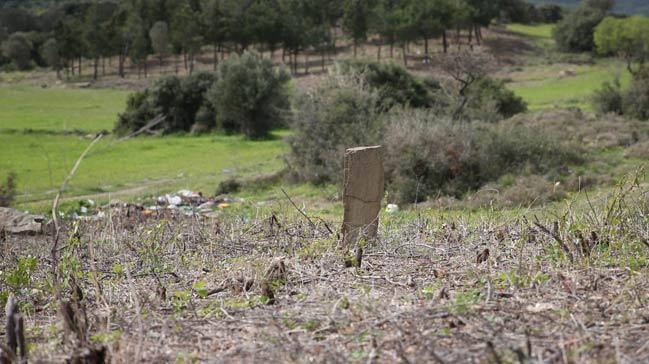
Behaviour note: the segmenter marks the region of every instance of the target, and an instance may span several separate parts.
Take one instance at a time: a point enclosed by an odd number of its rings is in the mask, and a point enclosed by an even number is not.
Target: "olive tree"
[[[242,132],[249,138],[261,138],[266,137],[271,129],[281,125],[289,108],[289,96],[287,87],[290,80],[289,74],[282,68],[276,68],[271,60],[263,58],[259,53],[247,51],[240,56],[234,56],[219,65],[217,80],[208,93],[208,98],[217,113],[217,120],[222,127]]]
[[[149,35],[151,42],[152,47],[154,51],[158,56],[160,65],[162,65],[165,57],[168,55],[170,42],[169,33],[169,29],[167,23],[163,21],[157,21],[152,27],[149,32]]]
[[[595,29],[594,38],[598,53],[605,55],[610,54],[615,54],[626,61],[628,70],[633,74],[635,74],[644,67],[645,62],[649,56],[649,18],[642,16],[634,16],[626,19],[621,19],[610,17],[605,18]],[[637,66],[637,70],[633,68],[634,62]]]
[[[31,64],[31,53],[33,46],[26,34],[21,32],[15,32],[3,44],[3,52],[6,57],[10,59],[17,68],[21,70],[28,69]]]

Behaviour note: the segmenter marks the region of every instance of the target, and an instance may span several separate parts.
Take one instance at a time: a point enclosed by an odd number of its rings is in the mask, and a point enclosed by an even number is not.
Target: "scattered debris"
[[[550,303],[544,302],[538,302],[534,305],[531,305],[526,307],[526,311],[533,313],[538,313],[546,311],[556,310],[557,308],[556,306]]]
[[[13,234],[39,234],[43,232],[43,225],[45,220],[44,216],[38,215],[32,215],[28,213],[9,208],[0,207],[0,229],[3,229],[6,233]]]
[[[244,199],[221,195],[215,197],[207,198],[200,192],[195,192],[188,190],[181,190],[174,194],[166,194],[158,197],[148,203],[132,203],[114,200],[105,205],[98,205],[94,200],[84,200],[79,202],[79,208],[70,214],[74,219],[88,221],[95,220],[99,220],[105,217],[109,211],[113,211],[117,210],[122,211],[130,218],[135,214],[146,216],[150,216],[157,215],[165,211],[173,213],[177,213],[188,216],[200,215],[208,217],[218,216],[219,210],[223,210],[229,208],[235,204],[244,202]]]
[[[386,208],[386,212],[390,214],[392,214],[396,213],[400,210],[398,205],[396,204],[388,204]]]
[[[562,78],[569,77],[573,77],[577,75],[577,74],[575,71],[571,70],[562,70],[561,72],[560,70],[559,77]]]

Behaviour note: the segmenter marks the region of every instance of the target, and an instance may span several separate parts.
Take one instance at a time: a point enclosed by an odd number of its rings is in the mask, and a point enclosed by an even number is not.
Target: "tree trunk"
[[[403,52],[403,57],[404,67],[408,68],[407,56],[406,45],[404,44],[402,48]]]
[[[427,35],[424,40],[425,52],[425,56],[428,57],[429,53],[429,41]]]
[[[353,49],[353,56],[355,60],[357,57],[357,44],[356,40],[354,40]]]
[[[78,75],[81,76],[82,74],[82,58],[80,55],[78,61]]]
[[[75,74],[75,70],[74,59],[73,57],[70,61],[70,65],[69,67],[71,71],[72,76],[76,75]]]
[[[309,56],[308,51],[305,51],[305,56],[304,54],[305,62],[305,74],[309,74]]]
[[[325,72],[326,60],[326,49],[324,46],[321,52],[321,68],[322,72]]]
[[[448,49],[448,42],[446,30],[444,30],[442,34],[443,38],[443,52],[446,53],[447,53]]]
[[[390,43],[390,58],[393,59],[394,57],[394,43],[392,40]]]
[[[124,57],[121,53],[119,56],[118,63],[118,71],[121,78],[123,78],[125,77],[124,70]]]
[[[183,48],[183,54],[184,68],[186,72],[188,69],[188,62],[187,57],[187,53]]]
[[[106,74],[106,57],[103,57],[102,60],[102,76],[105,76]]]
[[[219,64],[219,56],[218,47],[215,43],[214,46],[214,53],[213,57],[214,65],[214,71],[216,71],[216,69]]]
[[[93,66],[94,70],[93,75],[93,80],[97,80],[98,76],[99,60],[99,58],[97,57],[94,58]]]
[[[149,58],[145,56],[144,61],[144,77],[147,78],[148,76],[148,62],[147,58]]]
[[[382,46],[380,42],[379,42],[378,46],[377,55],[377,60],[380,64],[381,60],[381,54]]]

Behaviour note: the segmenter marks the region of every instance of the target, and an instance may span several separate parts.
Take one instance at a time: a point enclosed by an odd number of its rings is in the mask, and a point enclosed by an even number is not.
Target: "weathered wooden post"
[[[383,147],[379,146],[361,147],[348,149],[345,154],[344,165],[344,193],[343,197],[344,207],[344,220],[342,229],[343,237],[343,248],[347,254],[351,248],[356,247],[356,262],[345,262],[349,265],[360,266],[362,255],[362,246],[358,245],[358,240],[362,238],[369,242],[377,236],[379,213],[381,209],[381,203],[384,193]]]

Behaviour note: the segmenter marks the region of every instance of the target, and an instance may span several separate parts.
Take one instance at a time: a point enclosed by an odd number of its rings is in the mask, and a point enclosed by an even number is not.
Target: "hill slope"
[[[649,15],[649,3],[645,0],[617,0],[617,4],[614,10],[617,12],[627,14],[636,14]],[[556,4],[566,6],[575,6],[582,2],[579,0],[530,0],[528,1],[534,4]]]

